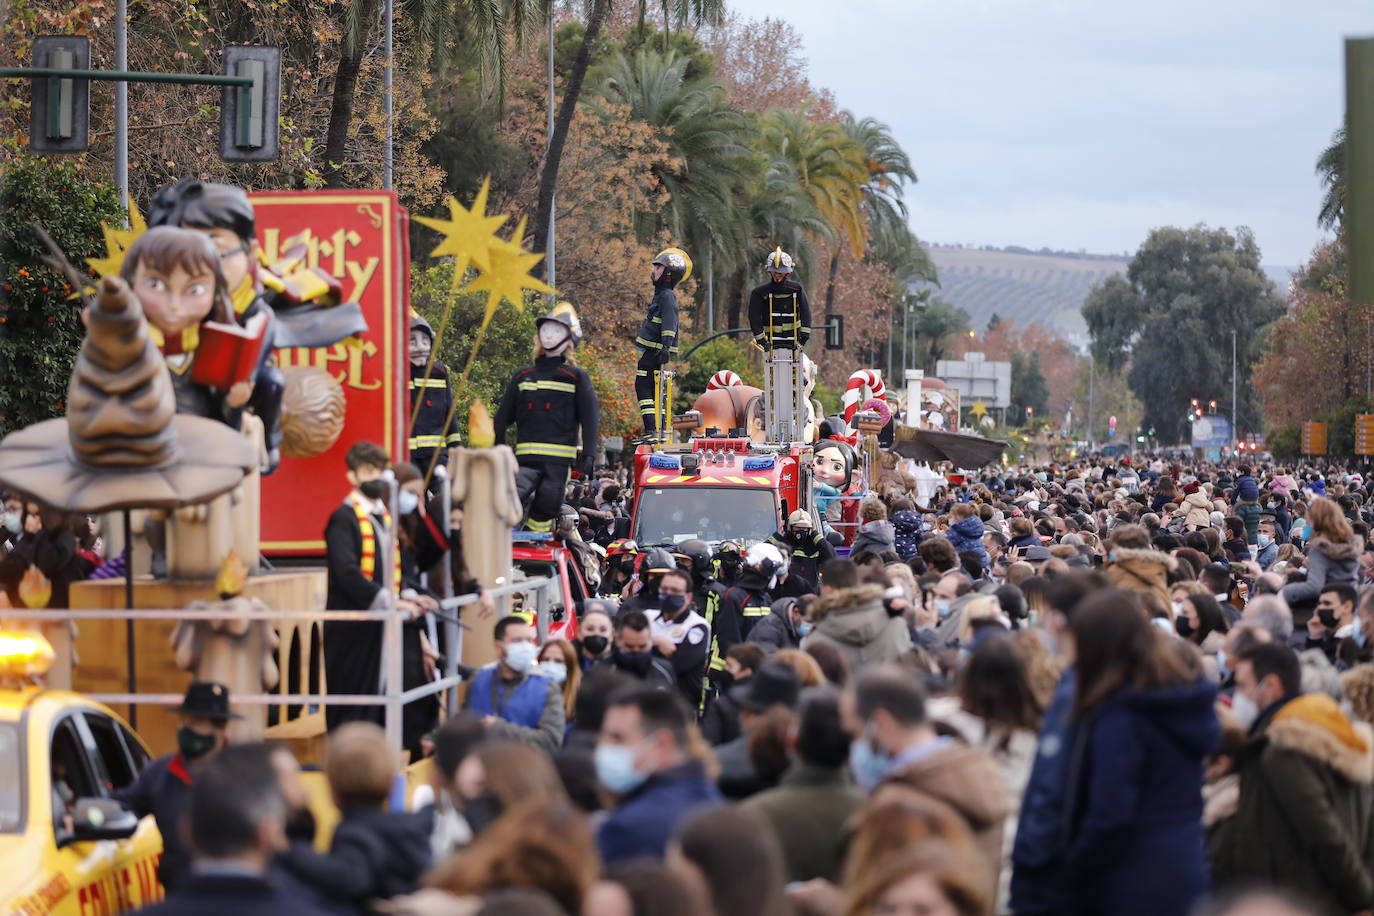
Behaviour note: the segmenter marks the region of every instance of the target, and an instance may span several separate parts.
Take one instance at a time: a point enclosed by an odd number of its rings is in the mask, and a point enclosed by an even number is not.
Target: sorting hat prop
[[[209,501],[239,484],[258,459],[250,440],[219,421],[176,413],[175,397],[166,364],[152,340],[139,302],[125,282],[117,277],[104,277],[85,313],[87,331],[69,384],[67,418],[44,421],[13,433],[0,442],[0,485],[22,492],[52,507],[71,512],[90,513],[137,508],[171,509]]]

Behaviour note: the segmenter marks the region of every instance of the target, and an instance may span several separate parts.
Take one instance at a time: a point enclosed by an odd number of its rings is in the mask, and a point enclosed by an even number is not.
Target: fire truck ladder
[[[769,441],[786,443],[795,441],[799,438],[804,422],[801,409],[801,394],[803,390],[802,367],[799,350],[776,348],[767,351],[765,362],[765,387],[764,391],[765,427]]]

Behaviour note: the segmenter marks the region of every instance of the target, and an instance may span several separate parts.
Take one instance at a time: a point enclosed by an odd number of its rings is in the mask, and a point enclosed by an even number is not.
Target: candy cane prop
[[[886,400],[886,391],[880,370],[857,370],[849,378],[842,399],[844,420],[852,429],[852,420],[860,405],[871,398]]]
[[[720,370],[713,375],[706,386],[707,391],[715,390],[732,387],[742,387],[744,384],[740,376],[733,371],[729,370]]]

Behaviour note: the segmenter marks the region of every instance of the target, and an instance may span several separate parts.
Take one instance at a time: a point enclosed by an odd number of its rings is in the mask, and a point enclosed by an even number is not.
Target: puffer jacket
[[[990,561],[982,540],[985,530],[983,523],[978,516],[972,516],[961,520],[951,526],[946,536],[958,552],[971,551],[977,553],[984,569],[989,567]]]
[[[1152,601],[1158,604],[1157,610],[1167,611],[1172,606],[1168,585],[1168,573],[1176,567],[1177,561],[1172,557],[1160,551],[1149,549],[1113,548],[1105,572],[1112,586],[1138,592],[1151,597]]]
[[[1322,537],[1313,537],[1308,544],[1306,580],[1285,585],[1279,594],[1291,605],[1317,599],[1325,586],[1341,582],[1354,584],[1359,556],[1363,549],[1358,539],[1345,543],[1334,543]]]
[[[1191,528],[1200,529],[1208,527],[1210,523],[1210,515],[1213,509],[1213,503],[1204,492],[1200,490],[1195,492],[1187,494],[1179,508],[1174,512],[1174,517],[1182,517],[1185,525]]]
[[[923,534],[923,521],[921,513],[913,509],[895,511],[891,519],[894,531],[894,545],[896,551],[904,562],[917,555]]]
[[[883,603],[883,587],[876,585],[861,585],[856,587],[836,590],[813,602],[808,610],[815,628],[800,644],[803,651],[816,644],[832,645],[845,659],[851,672],[872,664],[893,662],[911,649],[910,636],[903,616],[890,617]]]
[[[1351,722],[1328,695],[1310,694],[1287,701],[1258,732],[1241,755],[1240,796],[1229,829],[1215,862],[1216,884],[1260,883],[1288,888],[1316,902],[1321,912],[1352,912],[1370,909],[1374,896],[1374,845],[1371,841],[1371,826],[1374,822],[1374,731],[1368,724]]]
[[[864,552],[881,553],[887,551],[895,551],[895,535],[893,525],[887,520],[882,519],[864,523],[861,527],[851,547],[851,556],[856,556]]]

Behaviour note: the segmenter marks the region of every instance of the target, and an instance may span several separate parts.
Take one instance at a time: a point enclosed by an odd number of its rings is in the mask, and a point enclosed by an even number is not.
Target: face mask
[[[21,516],[19,512],[5,512],[0,518],[0,523],[3,527],[11,532],[16,534],[20,531],[21,525]]]
[[[871,792],[883,778],[892,759],[886,752],[875,751],[866,735],[852,741],[850,746],[849,761],[851,772],[857,784],[866,792]]]
[[[1257,537],[1257,543],[1259,548],[1263,549],[1268,547],[1273,543],[1273,539],[1266,535],[1260,533]]]
[[[686,602],[686,595],[662,595],[660,598],[660,607],[663,613],[668,616],[674,617],[684,609]]]
[[[647,774],[641,774],[634,766],[634,748],[617,745],[597,745],[594,756],[594,765],[598,780],[608,789],[617,794],[626,794],[641,785],[647,779]]]
[[[516,642],[505,646],[505,664],[514,671],[521,673],[528,671],[535,662],[538,650],[532,642]]]
[[[555,661],[547,661],[539,663],[536,667],[535,673],[543,676],[552,681],[556,684],[561,685],[566,681],[567,675],[567,668],[564,663]]]
[[[1185,617],[1180,616],[1175,619],[1175,628],[1178,635],[1182,638],[1187,639],[1193,634],[1194,630],[1193,626],[1189,620]]]
[[[814,628],[814,624],[810,621],[803,621],[797,625],[797,632],[800,637],[804,638],[810,635]]]
[[[937,598],[935,602],[937,613],[940,619],[944,619],[948,617],[952,609],[952,603],[949,599]]]
[[[499,800],[490,795],[484,794],[465,800],[463,807],[463,814],[474,834],[479,834],[488,826],[500,817],[502,810]]]
[[[204,734],[184,726],[177,731],[177,742],[179,750],[187,760],[196,760],[205,756],[214,748],[217,737],[213,734]]]
[[[385,481],[381,479],[375,479],[361,483],[358,488],[361,493],[366,497],[373,500],[383,500],[388,494],[388,488]]]
[[[609,644],[608,637],[601,635],[591,635],[583,637],[582,644],[585,651],[592,656],[598,656],[605,652]]]
[[[652,662],[652,655],[648,652],[625,652],[616,647],[615,652],[619,666],[641,678],[649,672]]]
[[[1334,609],[1324,608],[1319,608],[1317,612],[1319,619],[1323,626],[1329,629],[1335,628],[1337,624],[1336,615]]]
[[[419,502],[419,498],[417,494],[402,489],[398,494],[398,509],[401,515],[408,515],[414,512],[418,508]]]
[[[1241,725],[1248,730],[1258,718],[1260,710],[1251,698],[1237,691],[1233,696],[1231,712]]]

